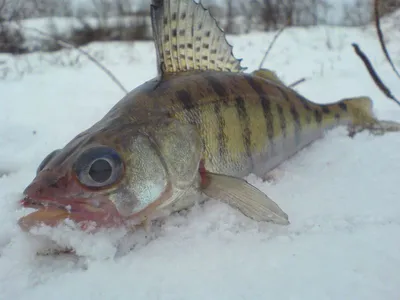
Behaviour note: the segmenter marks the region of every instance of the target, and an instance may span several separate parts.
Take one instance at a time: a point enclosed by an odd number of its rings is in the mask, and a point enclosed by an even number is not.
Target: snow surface
[[[175,299],[264,299],[363,299],[399,299],[400,295],[400,200],[399,178],[400,168],[400,132],[377,137],[364,132],[350,140],[344,128],[335,129],[279,168],[275,183],[264,182],[252,175],[247,179],[265,192],[289,214],[291,224],[286,227],[269,224],[257,224],[226,205],[213,200],[182,214],[173,215],[149,237],[142,232],[127,236],[122,230],[89,235],[66,228],[43,228],[30,235],[21,232],[15,222],[29,210],[18,208],[17,203],[25,186],[31,181],[40,162],[53,149],[61,147],[77,134],[102,117],[125,94],[92,63],[75,52],[67,51],[50,54],[32,54],[18,57],[0,56],[0,67],[8,77],[0,81],[0,219],[0,299],[59,299]],[[381,118],[400,121],[400,108],[381,94],[352,50],[351,43],[356,42],[367,52],[382,78],[395,95],[400,95],[400,84],[382,54],[373,29],[320,27],[288,29],[283,33],[270,53],[264,66],[273,69],[287,84],[306,76],[307,81],[295,89],[315,102],[329,102],[353,96],[368,95],[374,99],[376,115]],[[148,42],[134,43],[96,43],[85,48],[109,67],[128,89],[132,89],[156,75],[156,60],[153,43]],[[275,33],[254,33],[230,38],[234,46],[234,52],[252,72],[257,66]],[[78,255],[36,256],[36,250],[44,248],[43,234],[49,236],[61,245],[74,247]],[[392,34],[389,47],[393,57],[399,57],[399,45]]]

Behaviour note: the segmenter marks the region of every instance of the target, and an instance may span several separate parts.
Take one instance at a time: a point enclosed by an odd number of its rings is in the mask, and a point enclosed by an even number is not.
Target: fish
[[[245,180],[246,175],[253,174],[262,178],[301,150],[324,136],[326,131],[341,126],[347,126],[353,132],[365,130],[377,134],[400,130],[399,123],[379,120],[374,116],[372,99],[365,96],[342,99],[332,103],[322,104],[310,101],[288,86],[272,71],[264,68],[249,72],[233,54],[233,47],[227,40],[224,32],[210,13],[203,5],[192,0],[167,0],[151,2],[151,20],[157,59],[157,76],[138,86],[121,99],[97,122],[76,136],[63,147],[48,154],[39,165],[34,180],[25,188],[20,205],[36,210],[20,218],[18,223],[25,232],[38,225],[57,226],[68,219],[83,230],[121,227],[142,226],[213,198],[235,209],[252,220],[285,226],[290,224],[288,214],[270,197]]]

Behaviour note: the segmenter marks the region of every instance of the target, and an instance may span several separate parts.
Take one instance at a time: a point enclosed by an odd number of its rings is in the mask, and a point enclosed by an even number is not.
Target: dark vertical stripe
[[[201,118],[201,111],[199,111],[198,106],[195,100],[189,92],[185,90],[177,90],[176,93],[177,100],[180,102],[183,108],[186,113],[189,112],[196,121],[198,129],[201,130],[202,122],[200,122]],[[202,142],[202,146],[203,152],[205,151],[207,142],[206,139],[206,135],[202,134],[200,136]],[[197,109],[193,109],[197,107]]]
[[[315,120],[318,126],[321,126],[322,120],[322,114],[319,110],[315,110],[314,115],[315,113]]]
[[[305,120],[307,124],[311,124],[311,113],[313,109],[312,108],[312,103],[307,99],[301,95],[294,91],[291,91],[295,94],[293,96],[297,98],[304,108],[305,110]],[[289,97],[287,93],[282,89],[281,90],[281,91],[284,97],[289,101]]]
[[[221,103],[217,102],[214,105],[214,111],[216,115],[218,124],[218,132],[217,137],[218,135],[219,154],[221,159],[226,159],[227,157],[227,137],[224,131],[225,125],[225,121],[222,115],[221,108]]]
[[[301,134],[302,128],[299,115],[295,106],[293,105],[292,105],[290,110],[294,123],[294,130],[296,145],[299,145],[301,141]]]
[[[281,105],[279,104],[277,104],[277,109],[280,122],[280,125],[283,137],[285,138],[287,136],[286,127],[286,121],[283,109]]]
[[[184,109],[188,109],[189,110],[193,108],[194,108],[195,104],[193,99],[191,95],[188,91],[184,90],[179,90],[177,91],[176,92],[176,96],[179,101],[182,105]]]
[[[228,94],[224,86],[220,81],[219,79],[213,76],[209,75],[205,75],[204,77],[208,82],[210,86],[211,86],[213,90],[219,97],[224,98],[228,95]]]
[[[307,111],[312,111],[311,105],[310,101],[309,101],[304,97],[301,95],[296,93],[296,97],[299,99],[303,106]]]
[[[270,104],[271,106],[270,100],[267,95],[262,88],[262,87],[251,75],[247,74],[244,77],[252,88],[258,95],[260,100],[261,106],[262,104],[263,113],[266,124],[267,135],[270,143],[271,149],[273,149],[274,128],[273,127],[273,116],[272,114]]]
[[[311,122],[311,116],[309,112],[311,111],[311,109],[308,102],[305,98],[300,95],[296,93],[296,94],[293,96],[298,98],[297,99],[303,106],[306,111],[305,114],[305,119],[307,124],[310,124]],[[283,88],[279,87],[279,89],[282,95],[287,101],[293,105],[293,104],[288,94]],[[299,113],[296,110],[297,118],[297,119],[301,120],[300,119]],[[301,127],[301,122],[300,125]]]
[[[290,103],[292,102],[287,92],[280,86],[276,86],[276,87],[282,95],[287,102]]]
[[[282,95],[285,99],[290,105],[290,111],[293,118],[295,122],[299,122],[299,115],[296,109],[295,104],[291,99],[289,95],[282,87],[278,87],[279,90]],[[297,97],[296,101],[297,100],[304,105],[304,104],[301,98]],[[307,109],[309,109],[309,108],[307,104]]]
[[[325,114],[329,114],[330,113],[330,109],[328,105],[322,105],[322,112]]]
[[[273,146],[274,131],[273,124],[273,116],[272,114],[270,105],[271,105],[270,101],[267,97],[263,96],[260,97],[261,106],[262,104],[264,118],[266,122],[267,135],[271,145],[272,148]]]
[[[247,157],[249,158],[253,169],[253,165],[251,147],[251,135],[250,122],[250,118],[247,112],[244,99],[242,97],[238,96],[237,98],[236,96],[236,106],[235,106],[239,116],[239,118],[241,125],[242,131],[242,135],[245,147]]]
[[[347,110],[347,104],[343,102],[340,102],[338,105],[340,109],[341,109],[346,112]]]
[[[280,119],[281,127],[281,128],[283,132],[283,136],[285,137],[287,136],[286,127],[286,122],[285,117],[283,112],[283,108],[279,105],[277,106]],[[278,87],[278,89],[282,95],[288,103],[291,103],[291,102],[289,97],[288,95],[282,88]],[[292,107],[292,105],[294,104],[291,104],[291,109]],[[292,111],[291,112],[292,114]]]

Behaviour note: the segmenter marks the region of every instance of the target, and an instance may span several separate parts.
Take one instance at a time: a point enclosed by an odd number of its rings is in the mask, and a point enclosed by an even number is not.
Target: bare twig
[[[302,78],[292,83],[287,87],[292,88],[306,81],[306,78]]]
[[[260,63],[259,68],[260,69],[261,69],[268,55],[276,41],[281,34],[288,25],[289,24],[289,20],[275,35],[266,52],[264,55],[264,56]]]
[[[380,24],[379,2],[379,0],[374,0],[374,6],[375,20],[376,28],[378,35],[380,44],[384,53],[386,58],[391,66],[393,70],[400,79],[400,75],[395,66],[387,50]]]
[[[75,49],[85,56],[94,63],[112,79],[121,89],[122,90],[127,94],[128,92],[124,87],[120,81],[112,74],[112,72],[103,65],[87,52],[80,48],[67,42],[57,38],[55,38],[48,34],[36,28],[31,28],[23,26],[21,26],[25,29],[37,32],[38,33],[47,38],[49,38],[53,40],[58,44],[63,47],[65,47],[71,49]]]
[[[362,51],[356,43],[353,43],[352,45],[356,53],[360,58],[363,62],[369,73],[375,83],[379,88],[386,96],[394,101],[400,106],[400,102],[391,92],[384,84],[374,69],[371,63],[368,58]]]
[[[2,11],[6,4],[6,0],[2,0],[1,2],[0,0],[0,11]],[[0,15],[0,19],[1,21],[1,17]]]

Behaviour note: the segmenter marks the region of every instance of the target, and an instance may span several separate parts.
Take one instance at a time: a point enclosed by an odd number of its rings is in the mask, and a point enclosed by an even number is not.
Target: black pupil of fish
[[[103,159],[98,159],[92,164],[89,170],[89,174],[92,179],[96,182],[98,183],[102,183],[106,181],[111,177],[112,173],[112,167],[110,163],[107,160]]]

